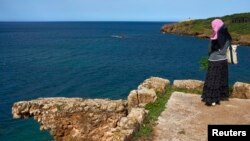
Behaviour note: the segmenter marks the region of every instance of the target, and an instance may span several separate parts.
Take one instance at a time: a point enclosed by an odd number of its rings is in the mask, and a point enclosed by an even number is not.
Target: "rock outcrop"
[[[233,90],[232,97],[236,98],[249,99],[250,99],[250,84],[248,83],[236,82],[233,87]]]
[[[178,23],[171,24],[167,24],[162,27],[161,30],[162,32],[167,33],[171,33],[183,35],[186,35],[199,36],[203,38],[209,38],[209,35],[205,34],[204,33],[191,30],[191,28],[190,28],[193,23],[193,22],[191,19],[190,21],[186,21]]]
[[[138,90],[131,91],[128,100],[91,99],[73,98],[44,98],[28,101],[22,101],[14,103],[12,110],[13,118],[27,118],[32,117],[40,123],[40,130],[49,130],[51,135],[53,136],[56,141],[69,141],[73,140],[77,141],[81,141],[85,140],[90,141],[129,141],[134,133],[138,130],[148,112],[144,107],[145,104],[153,102],[157,99],[156,93],[161,93],[165,92],[169,81],[161,78],[151,77],[143,82],[138,88]]]
[[[166,90],[166,88],[170,83],[171,82],[167,79],[160,78],[158,77],[150,77],[150,78],[145,80],[143,83],[138,86],[138,90],[145,88],[149,89],[153,89],[156,93],[161,94],[163,94]]]
[[[192,80],[188,79],[190,80],[174,80],[173,85],[174,88],[178,88],[192,90],[202,90],[203,88],[204,82],[199,80]]]
[[[152,77],[148,79],[147,79],[141,84],[139,85],[137,90],[132,90],[129,95],[128,98],[128,107],[129,111],[134,107],[144,107],[146,104],[154,102],[157,98],[157,95],[155,94],[161,94],[165,93],[167,87],[170,83],[170,81],[169,80],[157,77]]]
[[[109,136],[108,137],[104,137],[105,141],[130,141],[132,137],[133,134],[138,131],[138,130],[140,126],[144,120],[147,114],[147,111],[143,108],[132,108],[130,113],[129,113],[127,117],[123,117],[118,121],[117,126],[118,127],[113,128],[105,134]]]
[[[14,118],[19,118],[23,117],[25,118],[33,116],[40,124],[40,130],[50,130],[50,134],[58,141],[67,141],[72,139],[77,141],[84,140],[106,140],[102,137],[108,137],[105,133],[116,127],[118,121],[123,117],[127,116],[127,102],[123,100],[92,99],[70,98],[42,98],[37,100],[27,101],[23,101],[15,103],[12,108],[12,113]]]

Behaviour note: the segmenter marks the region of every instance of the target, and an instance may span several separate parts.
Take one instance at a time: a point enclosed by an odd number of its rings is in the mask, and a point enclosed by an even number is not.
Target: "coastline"
[[[178,22],[177,24],[169,24],[163,25],[162,29],[161,27],[161,32],[164,34],[168,33],[172,34],[181,35],[191,36],[199,38],[208,39],[210,38],[210,35],[205,33],[193,31],[191,30],[185,30],[181,29],[182,28],[178,26]],[[245,39],[241,40],[237,39],[238,38],[233,38],[232,43],[233,44],[239,44],[241,46],[246,46],[250,47],[250,40]],[[248,36],[249,35],[244,35],[247,36]],[[178,29],[179,27],[180,29]],[[249,37],[245,37],[247,38]]]
[[[166,24],[162,26],[161,31],[161,32],[166,33],[171,33],[179,35],[185,35],[194,36],[200,38],[204,38],[208,39],[210,37],[211,33],[211,25],[210,25],[213,19],[219,18],[223,20],[225,24],[228,28],[229,32],[231,35],[233,40],[232,43],[241,45],[250,46],[250,20],[248,20],[250,16],[250,13],[237,13],[239,14],[228,15],[221,17],[214,17],[206,19],[191,19],[184,21],[178,22],[171,24]]]

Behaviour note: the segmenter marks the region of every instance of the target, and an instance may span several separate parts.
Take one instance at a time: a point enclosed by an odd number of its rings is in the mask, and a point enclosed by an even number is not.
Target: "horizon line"
[[[145,20],[145,21],[140,20],[136,21],[132,20],[131,21],[127,20],[122,20],[118,21],[114,20],[115,21],[109,20],[102,20],[104,21],[100,20],[87,21],[73,20],[57,20],[59,21],[55,20],[56,21],[48,20],[49,21],[41,20],[42,21],[37,20],[31,21],[33,20],[21,21],[12,20],[8,21],[0,21],[1,22],[178,22],[182,20],[177,20],[161,21],[149,21]]]

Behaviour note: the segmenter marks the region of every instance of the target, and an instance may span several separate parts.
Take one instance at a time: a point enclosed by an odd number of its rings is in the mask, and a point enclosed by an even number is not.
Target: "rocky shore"
[[[188,35],[195,36],[201,38],[209,38],[210,36],[210,35],[205,33],[194,31],[188,28],[188,26],[191,26],[192,22],[193,21],[187,21],[182,23],[168,24],[164,25],[161,29],[161,32],[166,33],[170,33],[182,35]]]
[[[157,99],[157,95],[165,94],[168,85],[171,85],[169,80],[157,77],[152,77],[147,79],[140,84],[136,90],[132,90],[129,94],[127,100],[94,99],[72,98],[41,98],[29,101],[22,101],[14,103],[12,110],[13,118],[26,118],[33,117],[41,125],[40,130],[49,130],[51,135],[53,136],[56,141],[69,141],[73,140],[77,141],[81,141],[85,140],[90,141],[129,141],[138,130],[147,115],[148,112],[145,108],[145,104],[152,103]],[[238,82],[233,87],[232,97],[248,99],[250,98],[250,84],[246,83]],[[194,89],[201,89],[204,82],[197,80],[176,80],[172,83],[174,88]]]

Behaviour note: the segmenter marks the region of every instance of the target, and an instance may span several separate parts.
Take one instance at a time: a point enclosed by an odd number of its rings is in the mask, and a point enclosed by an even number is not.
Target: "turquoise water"
[[[53,140],[47,132],[39,132],[39,126],[33,119],[27,120],[12,120],[11,107],[14,102],[22,100],[29,100],[41,97],[56,97],[61,96],[70,97],[124,99],[126,98],[130,90],[134,89],[145,79],[151,76],[157,76],[167,78],[172,81],[175,79],[198,79],[203,80],[205,76],[205,72],[199,70],[199,66],[198,62],[201,57],[207,55],[207,50],[208,40],[185,36],[180,36],[160,33],[160,28],[165,23],[127,22],[58,22],[50,23],[43,22],[39,23],[0,23],[0,130],[0,141],[17,141],[21,140],[32,141],[44,141]],[[250,51],[250,47],[238,47],[239,65],[230,65],[229,70],[229,79],[231,85],[236,81],[250,82],[250,62],[249,57]],[[124,38],[116,38],[112,35],[118,35]]]

